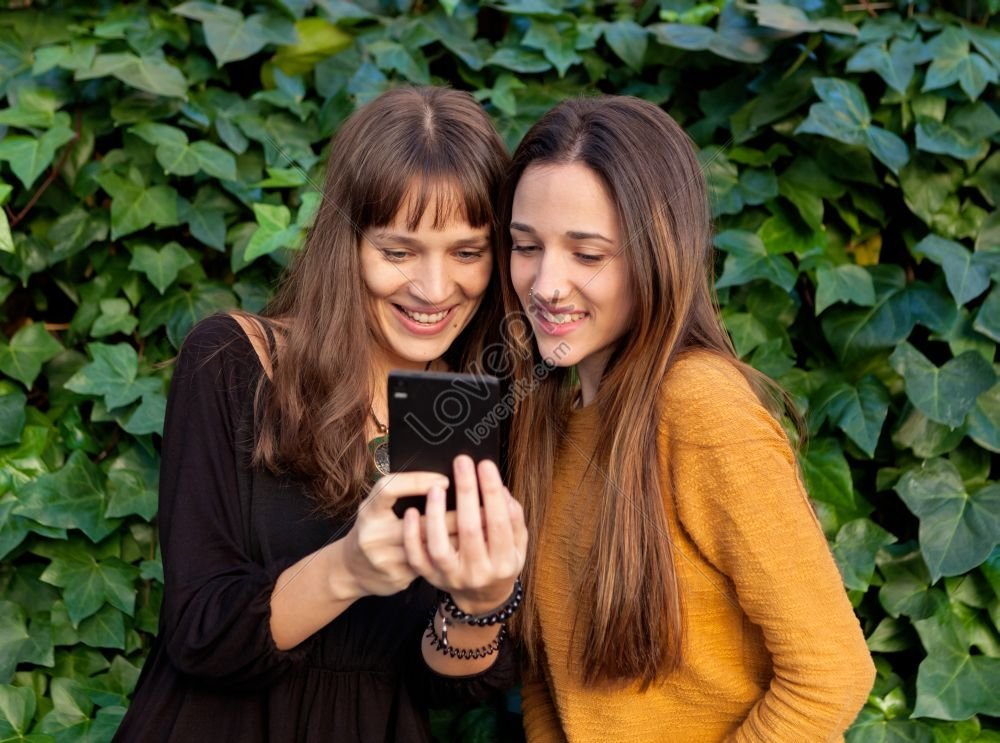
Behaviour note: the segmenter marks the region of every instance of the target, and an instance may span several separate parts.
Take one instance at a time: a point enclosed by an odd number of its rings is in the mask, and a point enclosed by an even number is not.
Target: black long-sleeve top
[[[158,519],[165,580],[158,635],[143,668],[132,703],[114,740],[188,742],[430,741],[426,706],[486,696],[516,683],[512,651],[502,648],[495,663],[481,674],[456,679],[436,674],[421,658],[420,639],[437,592],[421,579],[393,597],[364,597],[305,642],[287,652],[276,648],[269,629],[270,599],[278,574],[301,558],[346,533],[350,524],[320,516],[301,482],[251,467],[253,393],[263,370],[251,344],[236,321],[222,314],[198,323],[184,342],[172,380],[163,438]]]

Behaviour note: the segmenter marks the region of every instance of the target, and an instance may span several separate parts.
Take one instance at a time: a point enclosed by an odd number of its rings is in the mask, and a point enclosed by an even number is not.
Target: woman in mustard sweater
[[[513,492],[525,505],[531,548],[523,577],[527,597],[515,627],[527,657],[522,709],[529,743],[630,741],[798,743],[839,740],[866,701],[875,670],[834,561],[801,483],[793,450],[773,414],[776,387],[737,358],[714,303],[711,225],[706,186],[691,143],[675,121],[654,105],[622,96],[565,101],[532,127],[516,152],[501,210],[511,232],[501,259],[507,312],[527,312],[526,324],[510,323],[518,400],[510,454]]]

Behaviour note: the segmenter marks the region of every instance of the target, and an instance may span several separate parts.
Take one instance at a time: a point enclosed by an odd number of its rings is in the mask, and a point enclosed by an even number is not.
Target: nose
[[[539,300],[551,309],[563,309],[568,305],[567,301],[572,291],[569,275],[560,251],[545,251],[541,256],[532,286],[532,298]]]
[[[409,276],[409,290],[415,301],[421,304],[443,309],[453,297],[454,293],[455,282],[443,261],[431,256],[425,256],[418,265]]]

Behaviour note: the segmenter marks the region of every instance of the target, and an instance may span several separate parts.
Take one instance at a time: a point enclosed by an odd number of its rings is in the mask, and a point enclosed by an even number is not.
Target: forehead
[[[536,230],[558,232],[575,231],[598,232],[612,238],[617,235],[617,216],[614,206],[600,177],[587,166],[575,162],[569,163],[531,165],[523,173],[516,188],[512,208],[512,220],[528,224]]]

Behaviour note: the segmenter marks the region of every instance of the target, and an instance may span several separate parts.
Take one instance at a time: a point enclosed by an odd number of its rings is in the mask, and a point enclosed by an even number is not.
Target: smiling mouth
[[[562,313],[552,313],[535,304],[535,306],[540,317],[550,324],[559,325],[566,324],[578,321],[586,317],[588,313],[584,312]]]
[[[398,304],[393,304],[397,309],[412,321],[424,325],[433,325],[442,321],[450,312],[451,308],[432,313],[427,313],[412,311]]]

